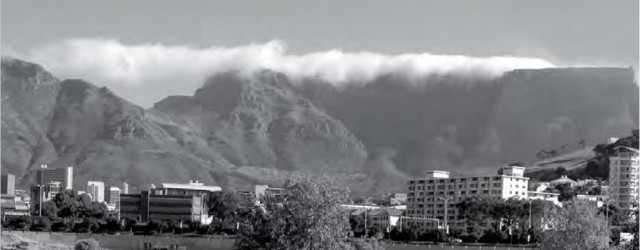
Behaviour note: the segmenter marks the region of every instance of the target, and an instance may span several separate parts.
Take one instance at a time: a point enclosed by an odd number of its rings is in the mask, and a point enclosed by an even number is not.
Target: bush
[[[38,218],[35,218],[30,228],[31,231],[50,231],[52,223],[51,222],[48,217],[42,217]]]
[[[74,247],[75,250],[100,250],[99,242],[93,239],[84,239],[77,242],[76,243]]]

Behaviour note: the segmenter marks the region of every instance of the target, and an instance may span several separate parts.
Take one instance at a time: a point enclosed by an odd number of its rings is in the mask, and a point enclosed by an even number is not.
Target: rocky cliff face
[[[463,173],[495,171],[496,167],[512,161],[527,161],[533,158],[538,150],[584,139],[591,145],[608,137],[627,134],[638,122],[637,87],[633,82],[633,73],[626,69],[561,69],[514,71],[496,79],[481,79],[451,76],[412,80],[390,75],[365,83],[336,86],[310,79],[293,82],[285,75],[267,70],[248,75],[231,72],[212,76],[191,96],[169,96],[146,110],[120,98],[110,91],[76,79],[60,81],[37,65],[13,59],[4,59],[2,63],[2,171],[14,173],[25,180],[31,177],[33,168],[41,164],[76,166],[76,188],[82,188],[88,179],[103,180],[112,185],[124,181],[143,184],[194,179],[231,188],[245,188],[254,183],[274,183],[292,174],[305,173],[326,174],[349,185],[354,192],[381,192],[402,190],[405,179],[428,169],[450,170]]]

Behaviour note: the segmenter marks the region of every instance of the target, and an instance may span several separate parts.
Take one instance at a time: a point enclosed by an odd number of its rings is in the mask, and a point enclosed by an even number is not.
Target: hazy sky
[[[37,1],[3,0],[1,4],[1,38],[3,54],[10,52],[28,52],[47,45],[69,39],[114,39],[123,44],[135,45],[148,43],[206,48],[213,46],[233,47],[250,44],[263,44],[276,39],[286,42],[289,53],[299,54],[336,49],[347,51],[368,51],[385,54],[422,53],[465,55],[478,57],[499,56],[511,56],[541,58],[559,65],[587,64],[638,67],[638,0],[528,0],[499,0],[429,1],[425,0],[383,1],[312,1],[165,1],[159,0],[137,1],[83,1],[49,0]]]

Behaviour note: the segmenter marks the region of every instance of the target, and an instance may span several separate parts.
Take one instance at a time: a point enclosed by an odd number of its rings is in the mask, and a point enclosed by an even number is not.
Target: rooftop
[[[177,189],[196,190],[215,192],[223,190],[218,186],[206,186],[202,183],[195,181],[191,181],[187,184],[169,183],[163,183],[161,184],[161,188],[168,189]]]

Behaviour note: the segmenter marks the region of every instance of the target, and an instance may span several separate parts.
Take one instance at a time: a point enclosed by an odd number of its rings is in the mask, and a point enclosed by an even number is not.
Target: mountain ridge
[[[89,178],[104,180],[110,185],[125,181],[139,183],[143,186],[152,183],[195,179],[233,189],[244,189],[255,183],[276,184],[288,175],[302,173],[323,174],[342,181],[357,193],[375,193],[404,190],[404,180],[428,169],[438,169],[464,173],[492,172],[502,164],[518,161],[531,162],[537,150],[581,139],[596,143],[609,137],[627,133],[637,123],[637,85],[633,85],[633,72],[623,68],[583,69],[516,70],[494,79],[477,79],[455,76],[410,80],[390,74],[367,83],[336,86],[314,79],[292,80],[282,73],[263,70],[247,76],[232,72],[213,75],[191,96],[169,96],[155,103],[154,107],[145,109],[120,98],[109,90],[81,80],[58,80],[40,66],[15,59],[3,59],[2,99],[2,120],[3,172],[13,171],[23,180],[29,180],[33,168],[50,162],[53,166],[76,165],[76,188],[82,187]],[[48,82],[35,93],[30,88]],[[23,143],[21,137],[32,138]]]

